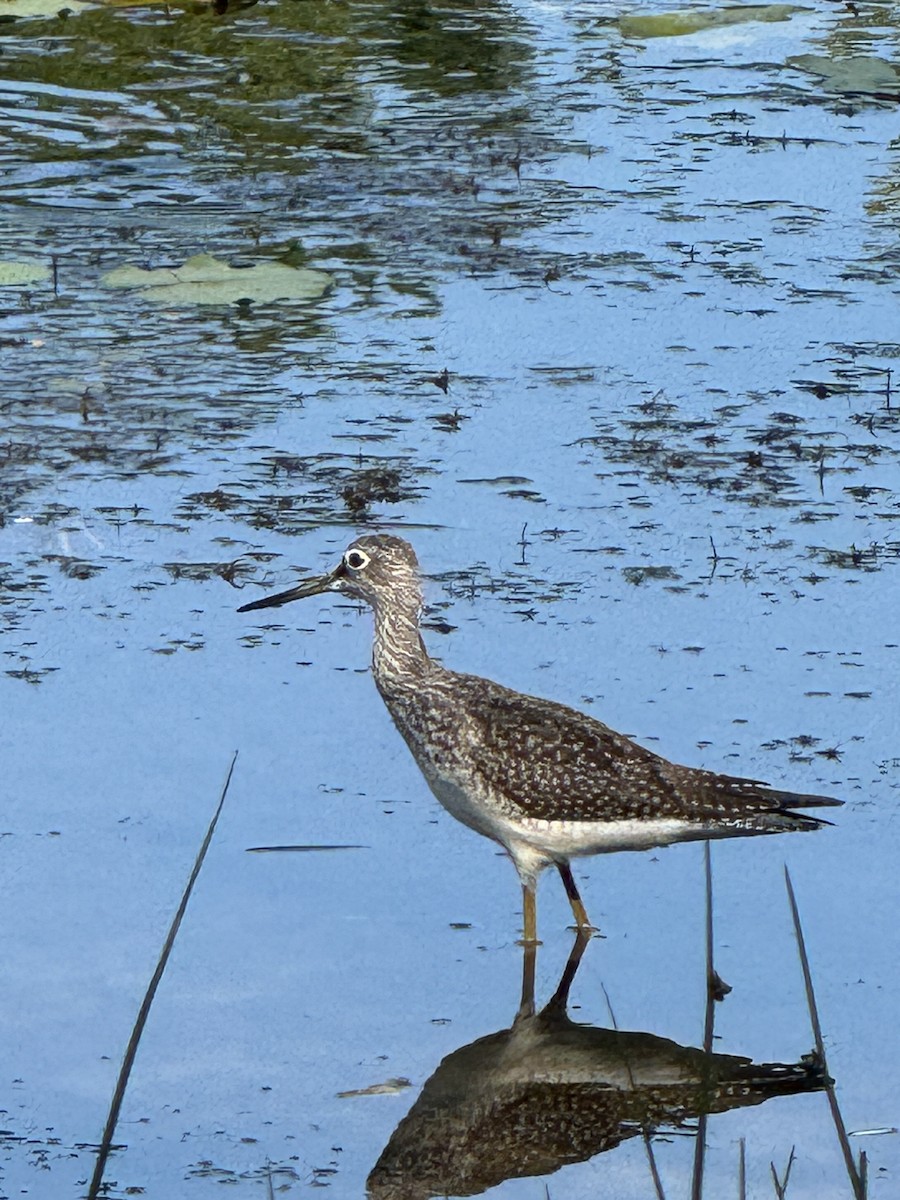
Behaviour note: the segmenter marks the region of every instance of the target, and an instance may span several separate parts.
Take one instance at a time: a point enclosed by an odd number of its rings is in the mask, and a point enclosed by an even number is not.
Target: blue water
[[[789,863],[803,917],[831,1075],[855,1153],[868,1153],[871,1195],[888,1195],[899,1164],[894,1128],[898,978],[896,770],[898,434],[890,373],[897,357],[894,106],[832,91],[793,56],[894,55],[895,30],[837,7],[643,43],[622,37],[616,5],[519,5],[427,11],[373,4],[345,15],[277,3],[225,14],[100,9],[7,30],[5,100],[20,119],[7,145],[0,260],[56,252],[59,288],[3,289],[6,457],[0,484],[0,622],[4,627],[2,860],[5,1086],[0,1195],[81,1195],[126,1041],[234,750],[241,752],[225,809],[140,1046],[106,1178],[156,1197],[306,1191],[357,1197],[392,1132],[445,1055],[512,1024],[521,995],[520,896],[515,873],[490,844],[452,822],[429,794],[367,676],[370,616],[332,598],[240,617],[239,604],[331,564],[359,528],[397,528],[413,541],[427,576],[428,647],[452,666],[579,706],[674,760],[844,798],[830,831],[717,845],[713,849],[716,969],[734,989],[716,1011],[716,1052],[795,1064],[814,1044],[782,876]],[[579,862],[576,878],[599,927],[572,988],[570,1015],[699,1047],[706,1000],[702,847]],[[825,1098],[819,1092],[709,1117],[706,1195],[737,1194],[739,1144],[745,1140],[748,1195],[768,1195],[794,1149],[789,1196],[852,1195]],[[103,287],[102,274],[118,265],[173,265],[201,251],[247,263],[279,256],[294,239],[337,286],[316,305],[175,309]],[[645,1144],[636,1137],[546,1179],[552,1197],[653,1195]],[[558,880],[545,879],[539,898],[538,1006],[552,994],[569,951],[568,908]],[[688,1195],[695,1138],[676,1135],[653,1146],[667,1196]],[[342,493],[368,471],[391,472],[383,497],[351,512]],[[118,45],[152,48],[90,82],[93,58]],[[360,849],[251,855],[250,846],[353,843]],[[508,1180],[490,1194],[543,1197],[543,1182]],[[53,83],[41,47],[79,73]]]

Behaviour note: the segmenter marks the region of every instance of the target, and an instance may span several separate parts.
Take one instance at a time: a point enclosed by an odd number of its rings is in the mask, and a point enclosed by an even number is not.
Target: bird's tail
[[[737,1089],[746,1089],[748,1094],[764,1099],[779,1094],[785,1095],[821,1090],[833,1082],[826,1072],[824,1064],[817,1052],[813,1051],[794,1064],[750,1062],[737,1068],[733,1073],[728,1086]]]
[[[833,822],[822,817],[813,816],[799,810],[810,808],[838,807],[844,804],[842,800],[830,797],[773,790],[767,794],[779,807],[766,815],[771,822],[772,832],[791,831],[810,831],[832,825]]]

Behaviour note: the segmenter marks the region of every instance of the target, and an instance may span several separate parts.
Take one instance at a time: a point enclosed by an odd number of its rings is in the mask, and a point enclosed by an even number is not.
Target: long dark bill
[[[305,580],[293,588],[277,594],[266,596],[240,607],[237,611],[241,613],[264,608],[281,606],[285,604],[330,590],[335,580],[339,576],[340,567],[338,571],[322,576],[315,577]]]

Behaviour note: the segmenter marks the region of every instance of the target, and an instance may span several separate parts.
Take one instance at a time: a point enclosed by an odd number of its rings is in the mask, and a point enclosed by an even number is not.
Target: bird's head
[[[378,534],[363,536],[354,540],[343,553],[340,563],[328,574],[305,579],[289,590],[259,599],[241,607],[239,613],[280,605],[326,592],[336,592],[364,602],[376,609],[380,603],[403,605],[420,602],[419,568],[415,553],[407,541],[392,535]]]

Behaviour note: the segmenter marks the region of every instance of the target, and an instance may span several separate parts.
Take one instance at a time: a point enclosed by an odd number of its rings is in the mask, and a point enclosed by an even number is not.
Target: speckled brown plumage
[[[336,591],[366,602],[374,611],[373,675],[380,693],[438,800],[460,821],[502,845],[513,860],[523,885],[526,941],[536,938],[534,889],[539,872],[550,863],[558,867],[579,926],[588,923],[568,862],[574,857],[624,849],[643,849],[679,841],[817,829],[828,822],[793,810],[841,804],[832,798],[778,791],[759,782],[673,764],[581,712],[553,702],[515,692],[487,679],[450,671],[429,657],[418,630],[422,600],[417,559],[408,543],[391,535],[368,535],[353,542],[332,574],[304,581],[292,590],[248,604],[241,611],[277,605],[326,591]]]
[[[431,759],[436,766],[487,797],[510,814],[540,820],[598,821],[641,820],[670,816],[697,823],[699,836],[725,836],[819,827],[820,820],[788,811],[793,808],[836,804],[832,799],[773,790],[763,783],[673,764],[578,710],[551,701],[519,693],[484,678],[448,671],[435,664],[435,670],[415,687],[381,686],[382,696],[417,759]],[[720,825],[718,832],[708,830],[711,824]]]

